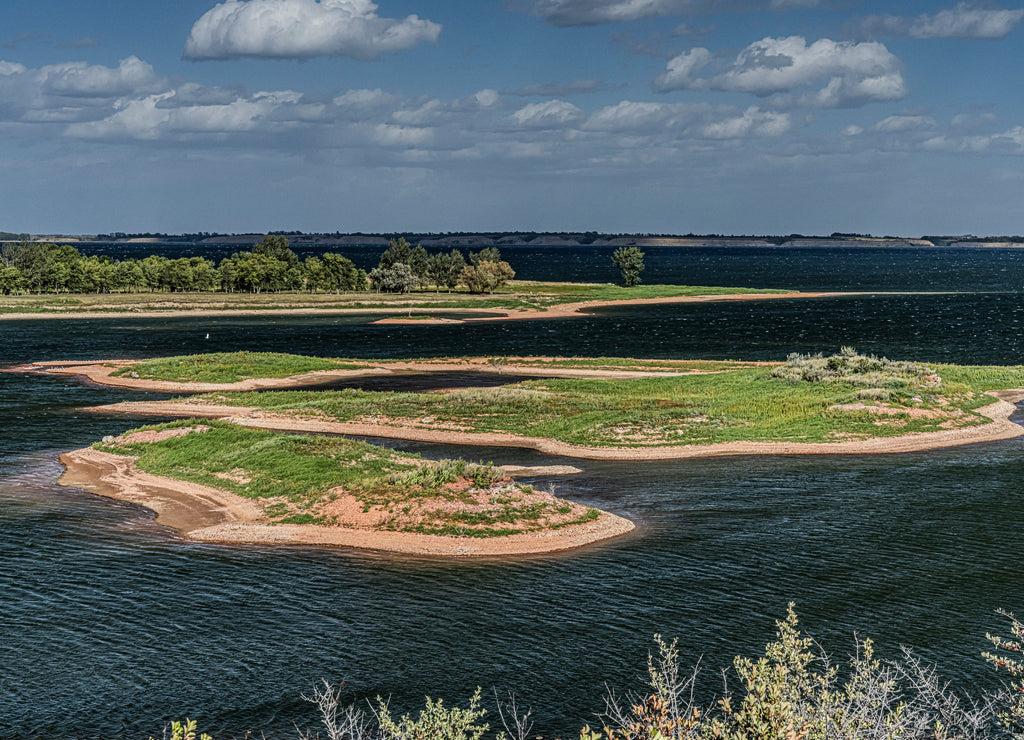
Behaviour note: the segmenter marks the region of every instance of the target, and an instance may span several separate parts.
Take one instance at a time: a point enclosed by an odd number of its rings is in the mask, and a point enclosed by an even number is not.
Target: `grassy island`
[[[144,427],[105,440],[94,448],[109,453],[134,457],[136,466],[146,473],[226,490],[257,502],[267,523],[316,525],[469,537],[497,537],[566,527],[598,519],[598,510],[561,499],[514,482],[491,464],[473,464],[463,460],[431,461],[345,438],[286,434],[246,428],[224,422],[185,420],[161,425]]]

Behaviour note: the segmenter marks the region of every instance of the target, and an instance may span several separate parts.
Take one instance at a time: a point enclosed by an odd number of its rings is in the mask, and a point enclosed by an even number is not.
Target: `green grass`
[[[1024,367],[1006,368],[940,366],[931,367],[943,378],[939,385],[880,375],[870,376],[874,385],[866,386],[861,378],[838,378],[814,383],[773,376],[772,367],[744,367],[715,374],[629,379],[536,379],[498,388],[457,390],[445,393],[387,393],[350,390],[318,392],[290,391],[218,395],[214,402],[256,407],[290,415],[314,415],[343,422],[377,423],[443,429],[455,427],[470,432],[495,432],[553,439],[576,445],[611,447],[636,447],[703,444],[734,441],[785,441],[818,442],[892,436],[983,424],[989,420],[972,411],[994,400],[982,392],[997,388],[1024,387]],[[867,409],[839,409],[834,406],[864,404]],[[881,405],[890,413],[876,412]]]
[[[282,378],[320,370],[360,369],[367,366],[328,359],[288,354],[244,352],[218,353],[153,359],[130,365],[111,374],[115,376],[128,376],[146,379],[181,382],[231,383],[253,378]]]
[[[143,427],[139,431],[192,430],[186,434],[156,441],[134,441],[130,432],[95,445],[99,450],[137,457],[137,466],[147,473],[223,489],[259,502],[267,521],[284,524],[346,525],[331,513],[330,504],[344,494],[353,496],[364,510],[380,513],[378,529],[489,537],[560,527],[594,517],[588,508],[558,498],[551,502],[535,495],[532,489],[501,478],[492,466],[458,460],[428,461],[416,456],[339,437],[307,436],[240,427],[226,422],[193,419]]]

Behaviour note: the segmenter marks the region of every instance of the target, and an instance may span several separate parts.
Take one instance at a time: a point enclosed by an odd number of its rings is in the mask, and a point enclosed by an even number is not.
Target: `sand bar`
[[[627,519],[605,512],[593,521],[552,530],[488,538],[454,537],[317,525],[267,524],[258,505],[250,500],[220,489],[148,474],[138,469],[133,458],[87,448],[63,454],[60,459],[67,469],[60,479],[61,484],[86,490],[101,495],[139,504],[157,512],[157,522],[177,529],[187,539],[204,542],[346,547],[420,555],[455,557],[508,556],[550,553],[574,549],[632,532],[636,526]]]

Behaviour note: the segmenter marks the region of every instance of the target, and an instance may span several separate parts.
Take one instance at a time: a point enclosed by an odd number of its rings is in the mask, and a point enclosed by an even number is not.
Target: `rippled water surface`
[[[538,734],[571,733],[602,707],[603,687],[635,688],[654,632],[678,637],[685,663],[704,657],[706,687],[719,689],[718,671],[737,653],[760,650],[789,601],[795,601],[806,628],[840,658],[852,648],[854,632],[874,638],[885,655],[904,643],[934,662],[960,687],[992,686],[994,677],[980,659],[985,631],[1002,628],[996,607],[1024,610],[1024,581],[1017,555],[1024,550],[1024,443],[1018,440],[896,456],[745,457],[637,464],[563,460],[512,449],[480,449],[388,442],[430,456],[459,455],[505,462],[580,465],[583,475],[535,481],[565,496],[623,514],[639,522],[637,534],[567,554],[511,560],[452,561],[311,548],[225,547],[184,542],[138,507],[57,486],[57,454],[136,425],[138,420],[82,412],[76,408],[142,396],[66,379],[0,373],[0,738],[96,738],[157,736],[168,718],[192,716],[220,737],[266,732],[268,737],[296,737],[294,725],[311,726],[315,716],[301,697],[318,679],[345,680],[353,700],[385,694],[401,712],[418,706],[426,694],[464,701],[477,686],[514,689],[535,710]],[[978,363],[1021,363],[1022,252],[1007,249],[978,268],[974,294],[882,296],[606,310],[580,319],[467,326],[371,326],[363,319],[265,318],[0,322],[0,365],[38,360],[152,356],[241,348],[358,357],[536,353],[778,359],[793,351],[833,351],[843,344],[899,358]],[[870,290],[889,288],[935,257],[903,252],[880,256]],[[869,260],[858,252],[856,274],[827,254],[802,270],[857,285]],[[736,257],[710,251],[709,283],[735,283]],[[763,281],[784,284],[788,275],[771,273]],[[987,292],[980,284],[993,275],[1003,276]]]

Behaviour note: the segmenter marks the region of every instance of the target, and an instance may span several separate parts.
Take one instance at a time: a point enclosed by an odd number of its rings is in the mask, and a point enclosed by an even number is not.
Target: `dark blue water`
[[[640,525],[631,537],[566,554],[517,560],[451,561],[310,548],[224,547],[183,542],[143,509],[57,486],[57,454],[136,425],[138,420],[80,412],[76,408],[141,396],[70,380],[0,373],[0,738],[157,737],[167,719],[191,716],[220,737],[266,732],[268,737],[295,737],[294,725],[313,726],[315,713],[301,698],[318,679],[346,680],[351,700],[388,695],[399,712],[416,708],[426,694],[463,702],[476,687],[512,689],[535,710],[538,734],[572,733],[602,708],[605,686],[636,688],[654,632],[679,638],[684,663],[703,659],[707,691],[721,688],[717,672],[737,653],[759,651],[792,600],[808,630],[841,660],[852,648],[854,632],[874,638],[884,656],[906,643],[962,688],[993,686],[994,676],[980,658],[986,630],[1001,630],[998,606],[1024,612],[1024,581],[1016,556],[1024,547],[1024,443],[1018,440],[897,456],[751,457],[638,464],[570,461],[518,450],[389,443],[431,456],[462,455],[508,463],[577,463],[583,475],[536,481],[559,494],[629,516]],[[371,326],[364,319],[199,319],[0,322],[0,365],[36,360],[155,356],[216,349],[262,349],[357,357],[538,353],[779,359],[791,351],[831,351],[844,344],[894,357],[978,363],[1021,363],[1020,294],[988,292],[970,295],[914,295],[710,304],[609,311],[573,320],[430,327]],[[715,283],[724,283],[735,266],[727,259]],[[998,283],[1024,282],[1023,266]],[[806,269],[822,274],[841,267],[823,263]]]

